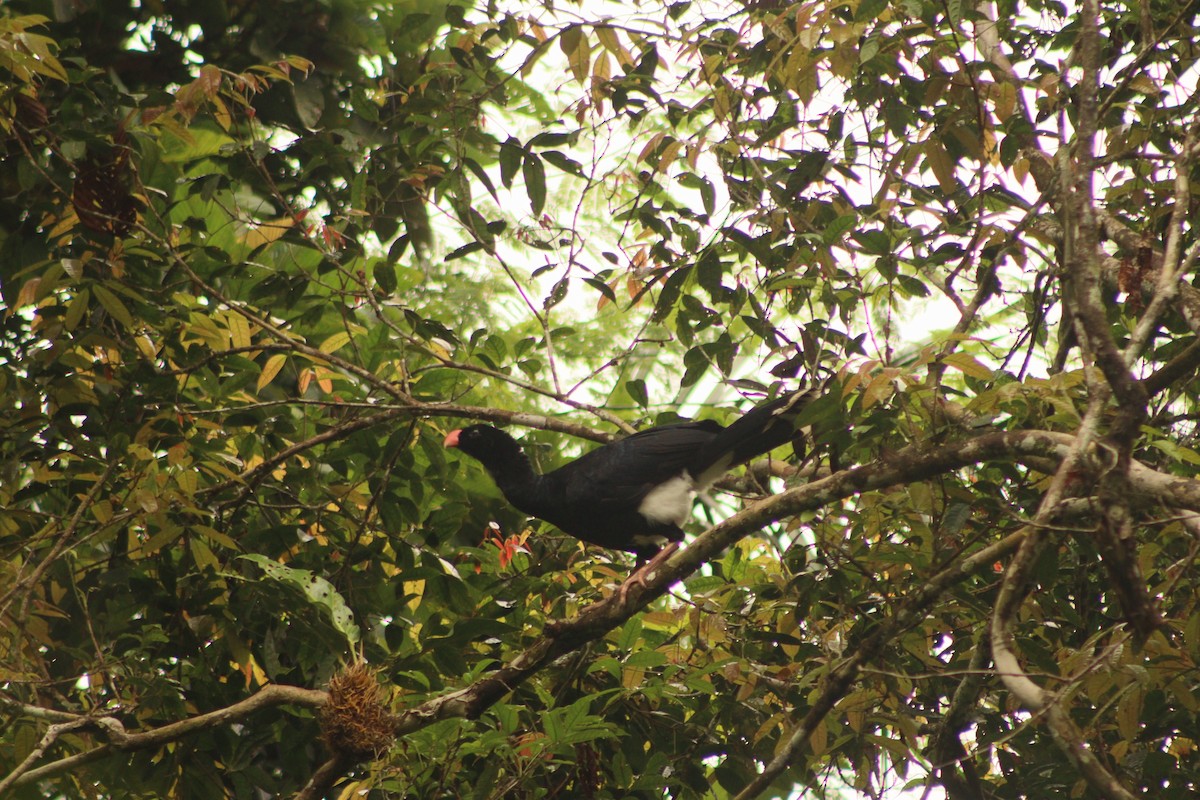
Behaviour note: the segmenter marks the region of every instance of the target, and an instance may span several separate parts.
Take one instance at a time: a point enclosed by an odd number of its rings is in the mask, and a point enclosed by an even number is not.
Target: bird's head
[[[456,448],[466,454],[486,463],[491,459],[510,456],[514,453],[520,453],[520,448],[516,441],[506,433],[490,425],[474,425],[452,431],[445,437],[444,446],[448,448]]]

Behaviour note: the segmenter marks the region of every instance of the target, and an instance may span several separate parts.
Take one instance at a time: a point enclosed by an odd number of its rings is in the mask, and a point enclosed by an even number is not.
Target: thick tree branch
[[[1142,639],[1158,624],[1135,558],[1129,551],[1132,531],[1127,474],[1133,444],[1147,415],[1149,395],[1130,369],[1157,323],[1157,315],[1166,309],[1165,303],[1153,304],[1155,317],[1142,320],[1146,325],[1139,327],[1141,345],[1136,337],[1122,353],[1113,337],[1104,305],[1100,231],[1093,188],[1096,169],[1095,149],[1098,132],[1100,41],[1097,6],[1086,1],[1081,14],[1081,33],[1075,52],[1083,73],[1076,90],[1079,111],[1073,159],[1061,159],[1064,169],[1072,170],[1071,181],[1064,181],[1063,203],[1065,272],[1064,282],[1075,327],[1085,358],[1094,362],[1102,371],[1107,384],[1092,383],[1090,418],[1097,422],[1111,394],[1119,407],[1112,419],[1110,442],[1116,453],[1116,462],[1103,475],[1099,491],[1105,498],[1103,518],[1096,534],[1106,565],[1121,596],[1124,611]],[[1038,514],[1050,513],[1062,497],[1047,495]],[[1165,264],[1159,276],[1166,282],[1173,271]],[[1022,593],[1021,584],[1013,587],[1014,592]]]
[[[28,758],[0,782],[0,789],[28,785],[70,770],[113,753],[156,748],[198,732],[244,719],[266,708],[288,705],[318,708],[327,701],[327,692],[286,685],[269,685],[248,698],[223,708],[153,729],[127,734],[122,723],[113,716],[83,716],[56,724],[53,734],[48,730],[40,746],[42,753],[53,740],[68,730],[89,729],[100,733],[108,743],[84,752],[72,755],[35,769],[28,769],[35,759]]]
[[[1200,332],[1200,291],[1178,280],[1194,267],[1200,245],[1189,249],[1184,258],[1173,258],[1157,248],[1153,254],[1153,268],[1143,278],[1152,282],[1155,299],[1163,292],[1162,300],[1148,308],[1123,355],[1117,350],[1103,323],[1104,315],[1094,313],[1101,307],[1098,285],[1087,274],[1078,290],[1087,304],[1085,323],[1095,336],[1105,333],[1093,346],[1101,348],[1098,362],[1121,399],[1130,398],[1144,408],[1145,399],[1127,376],[1129,370],[1118,367],[1118,354],[1129,368],[1149,341],[1163,310],[1170,304],[1195,332]],[[1057,188],[1068,180],[1055,166],[1055,161],[1040,145],[1036,136],[1037,128],[1025,100],[1025,83],[1001,46],[995,4],[981,1],[976,9],[981,18],[975,23],[975,42],[982,56],[995,68],[995,74],[1017,87],[1018,108],[1026,124],[1008,127],[1006,135],[1016,137],[1038,190],[1065,211],[1071,203],[1060,203]],[[1100,106],[1096,46],[1087,45],[1093,49],[1085,53],[1085,76],[1080,93],[1079,151],[1074,162],[1081,167],[1074,186],[1087,194],[1085,227],[1098,234],[1100,230],[1131,259],[1150,247],[1143,233],[1132,229],[1126,222],[1091,202],[1094,138],[1099,118],[1112,98],[1119,96],[1119,90],[1110,91],[1104,105]],[[1194,131],[1189,131],[1189,139],[1176,158],[1176,202],[1165,248],[1169,255],[1181,229],[1177,216],[1186,214],[1191,202],[1180,202],[1181,182],[1186,183],[1196,156]],[[1074,244],[1075,255],[1096,265],[1104,264],[1104,285],[1114,288],[1118,286],[1119,259],[1109,259],[1099,245],[1099,236],[1088,235]],[[1182,7],[1169,24],[1160,29],[1156,38],[1142,47],[1135,61],[1124,68],[1122,88],[1141,74],[1149,56],[1154,53],[1158,42],[1183,23],[1189,10]],[[1060,229],[1046,232],[1061,242],[1067,234]],[[1179,361],[1177,367],[1191,366],[1191,361]]]
[[[577,617],[548,627],[546,634],[503,666],[466,687],[432,699],[398,714],[394,731],[399,737],[448,717],[476,717],[548,664],[626,621],[677,582],[717,556],[735,542],[773,522],[861,493],[918,481],[984,461],[998,460],[1061,461],[1078,448],[1078,440],[1066,434],[1041,431],[995,432],[937,448],[909,447],[890,455],[888,460],[848,469],[761,500],[710,529],[664,563],[659,569],[646,575],[646,584],[632,583],[623,599],[619,593],[585,609]],[[828,686],[797,728],[793,745],[772,768],[783,769],[799,753],[815,725],[840,699],[863,665],[896,633],[913,624],[945,588],[1016,548],[1028,535],[1021,532],[977,552],[928,579],[899,609],[893,621],[874,633],[831,673]],[[204,729],[239,719],[264,707],[294,703],[316,708],[325,702],[326,693],[293,687],[270,686],[248,699],[224,709],[148,731],[127,735],[116,720],[102,730],[109,743],[15,776],[10,785],[25,785],[63,772],[116,751],[157,747]],[[1129,476],[1134,489],[1174,506],[1200,510],[1200,482],[1164,475],[1133,462]],[[58,720],[71,723],[69,715]]]
[[[548,633],[497,671],[464,688],[433,699],[399,714],[396,731],[399,736],[449,717],[476,717],[537,671],[564,654],[614,628],[738,540],[771,523],[806,510],[812,510],[856,494],[922,480],[979,462],[1008,458],[1062,461],[1077,441],[1070,435],[1039,431],[991,433],[930,451],[915,447],[900,450],[884,462],[852,468],[763,499],[717,525],[671,556],[659,570],[646,575],[646,584],[629,584],[626,605],[621,607],[619,593],[582,611],[576,618],[550,626]],[[879,640],[872,639],[831,673],[829,686],[797,729],[793,747],[771,765],[782,771],[800,751],[816,723],[836,704],[876,646],[881,647],[894,632],[917,622],[919,611],[927,607],[945,587],[1016,548],[1027,536],[1021,532],[966,558],[930,579],[897,614],[899,628],[887,627]],[[1176,479],[1136,464],[1131,474],[1135,487],[1178,505],[1200,507],[1200,482]]]
[[[1144,389],[1137,381],[1112,337],[1103,302],[1099,238],[1100,226],[1095,210],[1093,187],[1095,176],[1095,149],[1098,125],[1100,37],[1093,7],[1085,0],[1080,38],[1077,44],[1077,53],[1083,69],[1076,93],[1079,112],[1073,161],[1074,173],[1064,200],[1064,209],[1067,213],[1067,275],[1073,313],[1081,331],[1081,342],[1103,372],[1122,410],[1122,423],[1118,435],[1124,448],[1130,446],[1133,435],[1144,416],[1148,398]]]
[[[1113,800],[1126,800],[1130,797],[1084,745],[1081,734],[1071,724],[1061,705],[1030,678],[1021,667],[1012,630],[1013,621],[1025,598],[1034,565],[1046,542],[1046,533],[1062,503],[1092,483],[1078,479],[1090,472],[1095,443],[1114,377],[1107,373],[1110,384],[1094,387],[1087,412],[1080,424],[1077,437],[1071,442],[1042,499],[1029,531],[1004,575],[992,613],[990,633],[995,671],[1007,688],[1026,708],[1044,715],[1053,738],[1076,769],[1091,786]],[[1094,0],[1084,0],[1084,49],[1097,47],[1095,28],[1098,11]],[[1074,279],[1088,283],[1092,265],[1087,257],[1074,262]],[[1082,339],[1093,335],[1087,323],[1080,323]],[[1076,191],[1090,201],[1090,189],[1076,187]],[[1126,455],[1117,459],[1127,470],[1131,464]],[[1074,208],[1086,216],[1087,202]],[[1112,343],[1105,329],[1102,340]],[[1110,464],[1101,471],[1111,471],[1117,464]],[[1084,60],[1095,59],[1092,53],[1084,55]],[[1079,312],[1081,318],[1096,309]],[[1080,297],[1085,307],[1091,300]],[[1089,227],[1086,223],[1080,225],[1080,231]],[[1122,360],[1120,369],[1127,374]]]

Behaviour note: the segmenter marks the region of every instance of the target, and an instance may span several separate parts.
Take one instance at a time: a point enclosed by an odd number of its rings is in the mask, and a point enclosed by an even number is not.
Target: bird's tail
[[[798,435],[794,422],[799,414],[816,395],[816,389],[794,391],[754,407],[727,427],[703,448],[693,463],[691,471],[699,486],[706,487],[733,467],[747,462],[792,440]]]

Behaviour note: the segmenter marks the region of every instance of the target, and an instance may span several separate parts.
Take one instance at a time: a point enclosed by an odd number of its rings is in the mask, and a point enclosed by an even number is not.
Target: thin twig
[[[4,618],[13,598],[20,592],[25,592],[38,583],[46,571],[62,553],[79,527],[84,515],[92,506],[118,465],[118,461],[114,460],[107,465],[102,473],[93,483],[65,527],[56,540],[50,551],[26,577],[18,577],[9,590],[0,597],[0,619]],[[24,619],[27,613],[30,595],[25,594],[17,619]]]

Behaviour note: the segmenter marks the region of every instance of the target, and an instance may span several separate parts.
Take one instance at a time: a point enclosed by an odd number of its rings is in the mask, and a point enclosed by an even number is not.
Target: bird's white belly
[[[672,524],[678,527],[682,527],[690,515],[692,502],[693,484],[691,476],[686,472],[661,484],[647,494],[638,507],[638,512],[647,519],[655,522]]]

